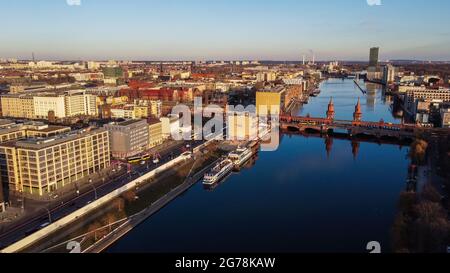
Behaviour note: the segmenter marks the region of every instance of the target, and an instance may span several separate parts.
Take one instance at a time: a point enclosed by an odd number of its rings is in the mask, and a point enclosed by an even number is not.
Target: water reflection
[[[331,79],[321,83],[320,88],[322,92],[318,97],[312,97],[308,103],[300,106],[295,114],[305,116],[309,114],[314,117],[325,117],[327,106],[332,97],[334,101],[336,114],[336,119],[343,120],[352,120],[353,116],[354,106],[360,97],[364,111],[363,116],[363,120],[368,121],[373,121],[377,122],[382,119],[387,122],[394,123],[401,123],[402,119],[402,115],[392,111],[393,105],[392,99],[387,99],[385,91],[381,85],[360,81],[361,86],[367,90],[367,94],[362,93],[353,80],[347,80]],[[395,110],[399,111],[397,107]]]
[[[366,83],[367,96],[366,97],[366,111],[370,112],[374,112],[376,103],[377,101],[377,95],[379,91],[380,93],[380,86],[376,84],[372,83]]]
[[[417,189],[410,178],[418,177],[411,169],[412,163],[408,156],[410,144],[391,140],[349,138],[343,135],[325,136],[318,134],[298,134],[287,132],[281,135],[280,148],[274,152],[261,152],[248,163],[247,167],[232,175],[213,191],[205,191],[201,182],[128,234],[111,248],[109,252],[321,252],[366,252],[366,244],[371,241],[381,242],[383,253],[404,247],[405,242],[396,240],[403,237],[405,226],[401,219],[397,221],[399,197],[404,190]],[[298,114],[324,117],[330,97],[334,98],[336,118],[351,120],[357,98],[364,96],[351,80],[330,80],[320,85],[323,93],[298,109]],[[375,99],[370,102],[362,99],[366,105],[362,119],[372,121],[400,122],[400,118],[394,102],[386,97],[382,89],[376,89]],[[393,243],[392,230],[393,225],[396,231]],[[373,111],[368,110],[369,104],[374,104]],[[397,243],[400,247],[390,248]]]

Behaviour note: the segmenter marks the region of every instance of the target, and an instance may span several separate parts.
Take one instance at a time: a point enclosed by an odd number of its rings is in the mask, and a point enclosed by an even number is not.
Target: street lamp
[[[25,202],[24,198],[25,198],[23,190],[20,190],[19,192],[21,196],[21,208],[23,212],[25,209]]]
[[[92,179],[89,179],[89,182],[92,187],[94,190],[95,196],[95,200],[97,200],[98,199],[97,190],[95,186],[92,182],[93,182]]]
[[[51,224],[52,223],[52,219],[50,210],[46,207],[45,208],[46,212],[47,210],[49,222]]]

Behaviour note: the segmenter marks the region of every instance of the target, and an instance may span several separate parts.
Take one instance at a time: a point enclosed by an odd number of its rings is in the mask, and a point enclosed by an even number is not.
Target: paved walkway
[[[101,253],[118,240],[129,232],[134,228],[143,222],[151,216],[156,213],[163,208],[180,195],[189,189],[198,182],[199,179],[213,166],[221,159],[218,159],[209,165],[198,172],[193,176],[189,178],[182,184],[164,196],[154,203],[149,207],[140,213],[132,217],[126,222],[105,237],[89,248],[84,251],[84,253]]]

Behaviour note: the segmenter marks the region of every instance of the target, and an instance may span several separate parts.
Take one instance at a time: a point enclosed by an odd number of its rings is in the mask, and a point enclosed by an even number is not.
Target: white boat
[[[239,147],[237,150],[229,154],[228,158],[233,162],[235,168],[238,169],[242,166],[251,158],[253,154],[251,149]]]
[[[232,161],[228,159],[226,159],[216,165],[213,169],[204,176],[203,184],[209,186],[213,185],[218,182],[227,175],[233,170],[234,165]]]

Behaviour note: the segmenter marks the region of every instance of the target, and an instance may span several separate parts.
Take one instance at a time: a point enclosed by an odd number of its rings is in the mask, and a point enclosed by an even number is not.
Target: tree
[[[422,197],[424,199],[434,203],[439,203],[443,200],[442,199],[441,195],[431,183],[427,183],[424,187],[421,198]]]
[[[412,160],[418,164],[422,164],[425,162],[426,154],[428,148],[428,144],[426,141],[419,139],[417,139],[412,143],[410,151],[410,156]]]
[[[413,237],[416,244],[415,250],[421,253],[440,253],[445,252],[450,236],[450,226],[448,221],[446,212],[439,203],[435,203],[428,201],[424,201],[416,206],[417,219],[414,223]]]
[[[127,192],[126,192],[122,194],[122,197],[126,202],[131,203],[129,202],[134,202],[136,199],[136,193],[133,191],[129,191]]]

